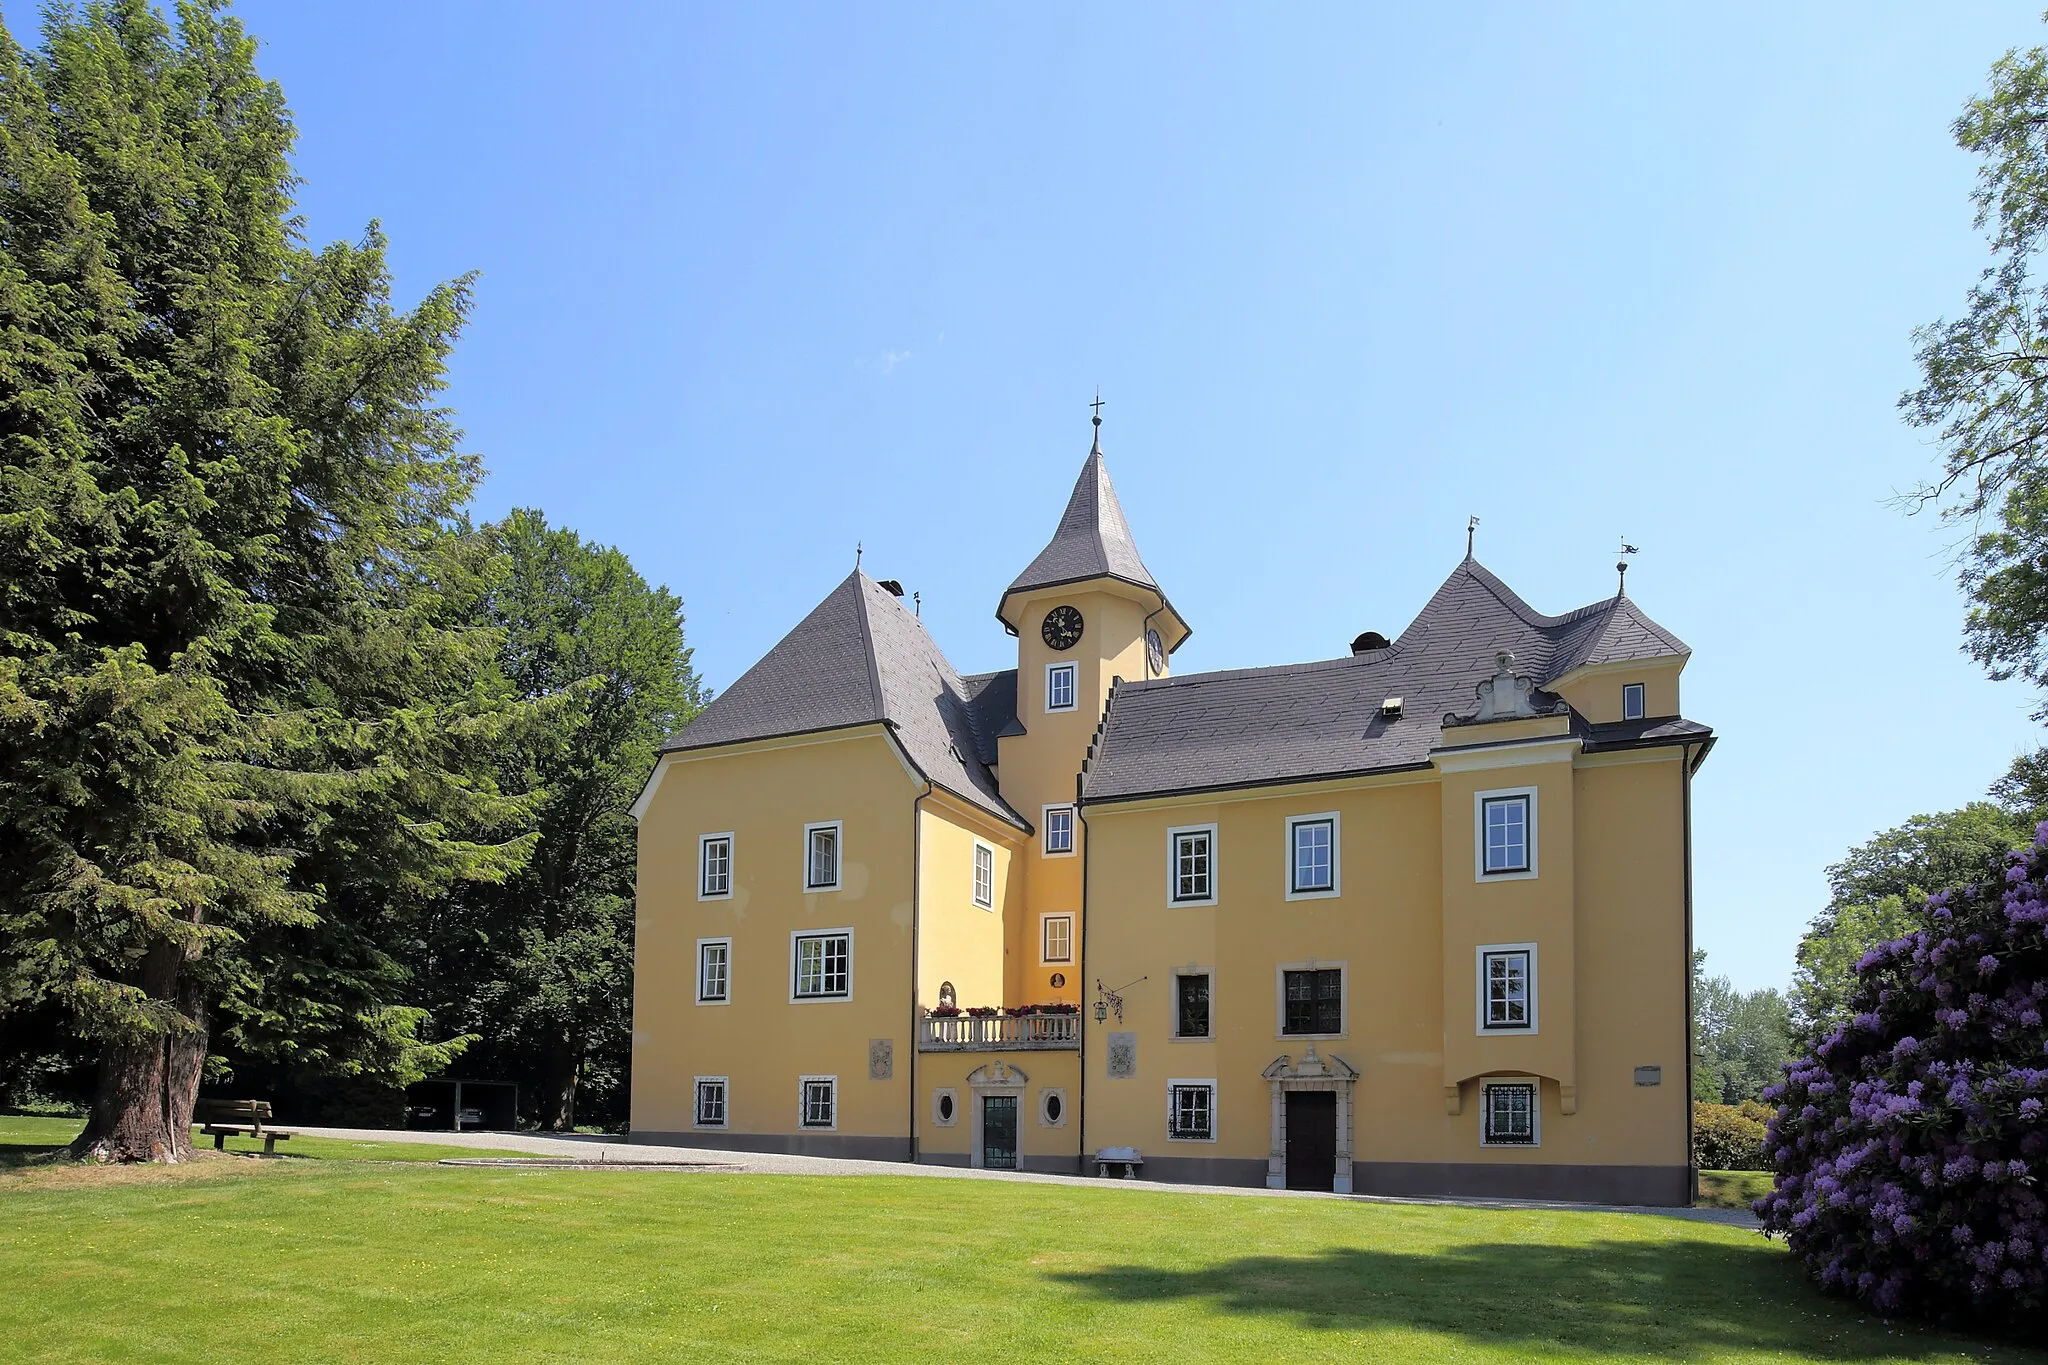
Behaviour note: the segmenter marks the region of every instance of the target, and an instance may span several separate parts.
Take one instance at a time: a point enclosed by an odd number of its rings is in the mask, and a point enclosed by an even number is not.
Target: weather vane
[[[1619,576],[1618,595],[1625,592],[1625,577],[1628,566],[1628,557],[1636,555],[1638,551],[1637,547],[1629,543],[1624,534],[1618,553],[1619,557],[1616,566]]]
[[[1475,514],[1468,517],[1467,535],[1468,533],[1467,558],[1472,558],[1474,553],[1474,542],[1476,530],[1481,520],[1479,516]]]

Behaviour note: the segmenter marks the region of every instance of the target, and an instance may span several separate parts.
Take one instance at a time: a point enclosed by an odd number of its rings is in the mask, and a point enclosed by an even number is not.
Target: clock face
[[[1064,604],[1055,607],[1045,616],[1042,627],[1042,637],[1048,646],[1056,651],[1065,651],[1074,647],[1082,636],[1084,621],[1082,614],[1073,606]]]
[[[1148,658],[1152,674],[1163,674],[1166,658],[1162,640],[1156,629],[1147,629],[1145,639]]]

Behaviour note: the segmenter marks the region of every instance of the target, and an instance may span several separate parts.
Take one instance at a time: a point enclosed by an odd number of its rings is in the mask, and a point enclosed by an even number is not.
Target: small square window
[[[1485,798],[1482,803],[1484,839],[1484,870],[1486,875],[1525,873],[1530,870],[1530,842],[1529,797],[1524,795]]]
[[[1048,665],[1046,680],[1046,710],[1050,712],[1071,711],[1077,708],[1077,666],[1072,663]]]
[[[1071,854],[1074,850],[1074,833],[1075,813],[1072,806],[1045,806],[1043,813],[1044,852],[1049,855]]]
[[[1215,872],[1215,827],[1170,830],[1169,900],[1174,903],[1213,903],[1216,895]]]
[[[1282,1011],[1282,1034],[1335,1035],[1343,1033],[1342,969],[1310,969],[1282,971],[1283,1006]]]
[[[1534,949],[1525,947],[1484,950],[1480,951],[1481,1030],[1487,1032],[1532,1032],[1536,1023],[1534,965]]]
[[[793,997],[797,999],[847,999],[850,995],[851,932],[847,931],[794,935],[794,965]]]
[[[801,1127],[809,1129],[830,1129],[836,1125],[836,1077],[806,1077],[802,1079],[801,1102]]]
[[[836,821],[805,826],[806,842],[805,887],[807,891],[827,891],[840,889],[840,877],[842,825]]]
[[[1199,1039],[1211,1037],[1211,976],[1206,973],[1182,973],[1175,977],[1175,1037]]]
[[[1483,1084],[1482,1104],[1483,1144],[1488,1145],[1536,1145],[1538,1092],[1536,1082],[1511,1082]]]
[[[695,1083],[695,1127],[721,1128],[727,1125],[727,1077],[698,1077]]]
[[[731,896],[732,850],[732,836],[728,834],[702,836],[700,840],[700,899],[725,898]]]
[[[727,939],[699,940],[698,988],[697,1003],[727,1003],[729,999],[731,939]]]
[[[1639,720],[1644,718],[1646,714],[1645,685],[1641,683],[1629,683],[1623,687],[1623,720]]]
[[[1169,1138],[1179,1140],[1213,1141],[1215,1137],[1214,1106],[1215,1090],[1214,1081],[1188,1082],[1176,1081],[1169,1084]]]
[[[1291,818],[1288,823],[1288,895],[1293,896],[1335,895],[1337,890],[1338,865],[1337,822],[1334,814]]]
[[[1042,920],[1042,958],[1045,963],[1068,963],[1072,961],[1072,916],[1065,914],[1045,915]]]
[[[977,842],[974,846],[973,889],[974,904],[982,908],[992,908],[994,892],[994,852],[991,846]]]

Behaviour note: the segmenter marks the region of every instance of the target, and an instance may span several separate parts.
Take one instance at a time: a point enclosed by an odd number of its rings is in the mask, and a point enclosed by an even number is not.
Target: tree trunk
[[[539,1121],[544,1130],[565,1132],[573,1130],[575,1118],[575,1102],[583,1050],[579,1043],[565,1041],[550,1049],[543,1065],[539,1103]]]
[[[171,1033],[109,1043],[102,1055],[93,1110],[85,1130],[70,1148],[74,1155],[102,1161],[174,1163],[191,1157],[191,1122],[208,1046],[208,1019],[199,986],[183,971],[183,949],[160,942],[147,954],[137,983],[152,1000],[175,1000],[186,1026]]]

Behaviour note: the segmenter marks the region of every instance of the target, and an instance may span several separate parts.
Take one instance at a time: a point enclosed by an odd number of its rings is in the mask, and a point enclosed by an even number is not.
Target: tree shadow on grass
[[[1820,1296],[1794,1261],[1763,1246],[1596,1242],[1581,1245],[1473,1244],[1420,1254],[1345,1247],[1299,1256],[1251,1256],[1188,1271],[1136,1265],[1054,1274],[1053,1279],[1117,1304],[1200,1301],[1224,1312],[1273,1317],[1304,1329],[1349,1332],[1386,1328],[1438,1332],[1513,1354],[1694,1358],[1732,1352],[1782,1353],[1824,1360],[1921,1359],[1962,1346],[1960,1340],[1884,1322],[1852,1305]],[[1991,1359],[2038,1360],[2040,1355],[1992,1349]]]

